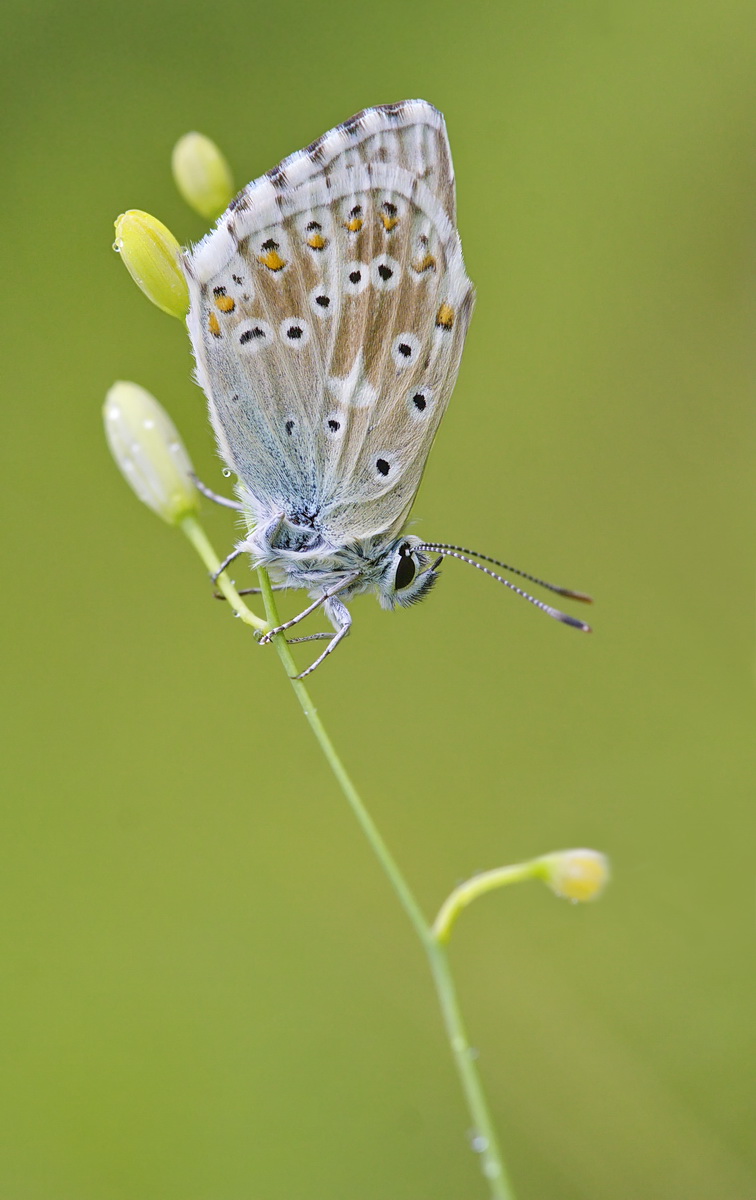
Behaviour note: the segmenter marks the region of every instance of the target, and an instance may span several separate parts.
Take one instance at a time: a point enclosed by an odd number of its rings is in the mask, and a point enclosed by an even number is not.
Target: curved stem
[[[479,896],[489,891],[514,883],[534,878],[544,878],[547,873],[543,859],[535,859],[523,863],[502,867],[479,873],[464,882],[454,889],[444,902],[433,925],[434,936],[442,943],[448,942],[454,922],[462,909]]]

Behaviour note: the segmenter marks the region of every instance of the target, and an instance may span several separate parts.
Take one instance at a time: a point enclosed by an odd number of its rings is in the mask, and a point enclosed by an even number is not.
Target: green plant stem
[[[210,573],[214,575],[221,563],[197,519],[192,516],[185,516],[179,523],[180,528],[191,543]],[[225,570],[217,579],[216,585],[229,604],[235,615],[255,629],[264,632],[269,628],[268,623],[254,614],[243,601],[230,580]]]
[[[451,1050],[472,1122],[471,1143],[473,1150],[480,1155],[482,1173],[488,1182],[491,1197],[495,1200],[514,1200],[513,1186],[508,1176],[476,1063],[476,1051],[470,1046],[461,1013],[446,948],[431,934],[423,943],[428,957]]]
[[[423,939],[428,933],[427,921],[370,815],[365,807],[334,746],[320,718],[304,683],[294,677],[298,673],[288,643],[283,635],[278,635],[273,642],[305,716],[351,808],[397,894],[418,935]],[[274,593],[267,572],[261,569],[258,573],[267,619],[270,626],[280,624]]]
[[[454,922],[462,909],[468,905],[475,899],[489,891],[511,884],[535,878],[545,878],[546,868],[543,859],[535,859],[523,863],[502,867],[479,873],[456,887],[444,902],[433,925],[433,932],[438,941],[444,943],[448,942]]]
[[[332,742],[302,681],[295,679],[296,667],[285,637],[279,634],[273,641],[306,718],[355,816],[416,931],[428,958],[450,1045],[472,1122],[472,1145],[480,1155],[483,1174],[488,1182],[492,1200],[514,1200],[514,1193],[506,1172],[472,1049],[469,1044],[461,1014],[446,950],[434,934],[402,873],[364,805]],[[275,598],[267,572],[260,568],[258,572],[268,622],[272,628],[280,624]]]
[[[439,1000],[445,1028],[472,1124],[472,1147],[479,1154],[483,1174],[488,1182],[491,1200],[516,1200],[506,1172],[472,1049],[467,1038],[445,946],[425,917],[409,886],[361,799],[332,742],[302,681],[296,679],[296,666],[284,635],[276,635],[273,642],[304,714],[343,793],[411,922],[426,953]],[[246,605],[224,571],[216,583],[235,614],[257,630],[265,631],[280,624],[274,593],[267,572],[261,568],[258,572],[267,621],[257,617]],[[179,526],[211,573],[218,569],[220,562],[196,517],[186,516]]]

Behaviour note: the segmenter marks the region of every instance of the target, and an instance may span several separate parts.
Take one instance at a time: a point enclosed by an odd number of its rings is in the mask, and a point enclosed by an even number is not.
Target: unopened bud
[[[175,525],[184,517],[196,512],[198,508],[198,493],[194,484],[192,465],[185,447],[175,427],[165,411],[150,393],[135,383],[122,381],[114,384],[107,393],[103,413],[107,440],[117,466],[137,496],[169,524]]]
[[[184,319],[189,309],[189,297],[186,279],[180,264],[181,247],[171,232],[156,218],[140,210],[129,210],[117,218],[115,225],[116,234],[114,248],[121,256],[125,266],[142,291],[160,309],[180,319]]]
[[[576,902],[584,902],[596,899],[601,895],[610,877],[609,861],[605,855],[590,849],[574,849],[546,855],[538,861],[544,880],[558,896]]]
[[[175,145],[172,155],[172,171],[177,188],[188,205],[203,217],[209,220],[217,218],[227,207],[234,195],[233,177],[227,161],[215,143],[207,137],[197,132],[190,132],[182,137]]]

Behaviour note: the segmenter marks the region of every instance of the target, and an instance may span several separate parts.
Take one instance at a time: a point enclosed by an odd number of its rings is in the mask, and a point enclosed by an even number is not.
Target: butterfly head
[[[418,602],[426,596],[438,579],[437,568],[441,561],[440,557],[433,561],[430,556],[420,550],[421,539],[411,536],[404,536],[397,539],[388,546],[383,556],[384,569],[376,583],[378,598],[383,608],[406,607]]]

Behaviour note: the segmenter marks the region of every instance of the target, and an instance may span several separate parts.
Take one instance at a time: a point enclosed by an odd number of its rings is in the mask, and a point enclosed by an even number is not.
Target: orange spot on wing
[[[430,254],[426,254],[422,259],[418,259],[411,264],[412,268],[417,274],[421,274],[429,270],[435,270],[436,266],[436,260],[434,256]]]
[[[327,244],[327,240],[321,233],[316,233],[307,239],[307,245],[315,250],[323,250]]]
[[[224,294],[220,294],[215,297],[215,305],[221,312],[226,313],[233,312],[235,308],[235,302],[232,297]]]
[[[214,337],[219,338],[221,337],[221,330],[217,315],[213,312],[210,312],[208,320],[208,325],[210,332]]]
[[[454,321],[454,311],[448,303],[445,302],[441,304],[436,317],[436,326],[446,329],[452,329]]]
[[[380,218],[386,231],[389,232],[394,229],[399,222],[399,218],[395,216],[384,213],[380,213]]]
[[[258,261],[270,270],[274,272],[280,271],[286,264],[276,250],[270,250],[264,254],[258,256]]]
[[[353,232],[358,232],[363,227],[363,219],[359,217],[354,217],[346,221],[345,225],[348,231]]]

